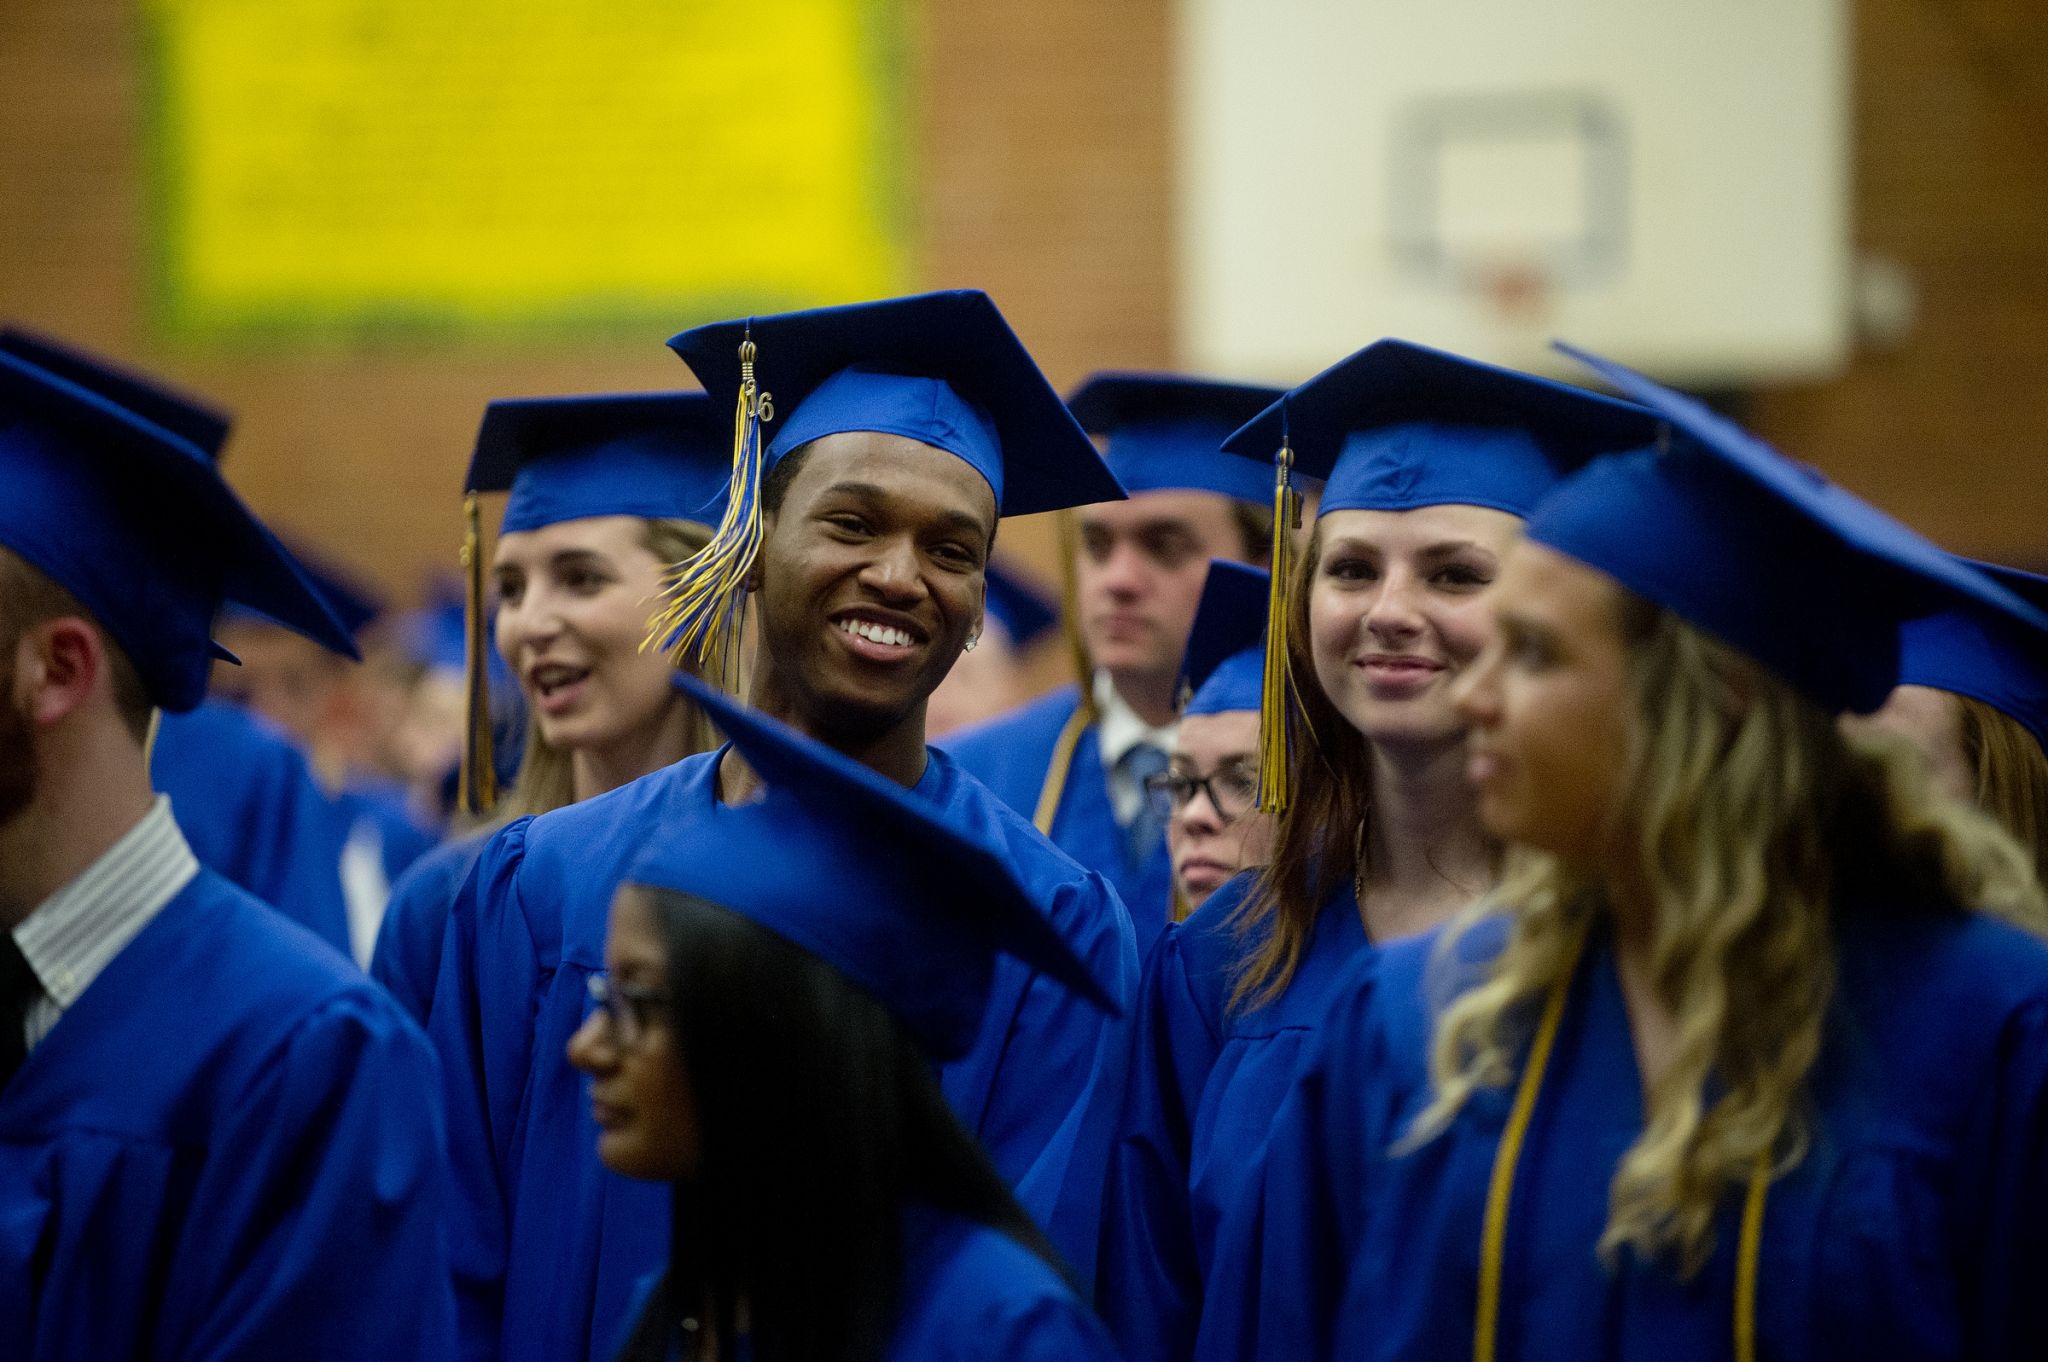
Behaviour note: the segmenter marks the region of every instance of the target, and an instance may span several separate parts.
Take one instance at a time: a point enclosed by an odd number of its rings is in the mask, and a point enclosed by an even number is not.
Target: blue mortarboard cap
[[[403,616],[396,631],[395,644],[404,659],[424,669],[461,673],[466,665],[466,626],[465,602],[459,594],[451,598],[438,589],[426,605]],[[490,627],[485,628],[492,695],[516,691],[516,684],[508,665],[492,639]]]
[[[333,613],[352,639],[359,639],[365,629],[385,613],[387,603],[382,594],[352,571],[296,543],[288,545],[305,577],[327,602]],[[223,623],[241,617],[269,624],[280,624],[263,613],[230,602],[222,612]]]
[[[1182,711],[1185,716],[1261,709],[1270,577],[1269,572],[1230,560],[1212,559],[1184,654],[1180,683],[1190,696]]]
[[[2048,619],[2007,590],[1808,467],[1790,460],[1708,408],[1617,364],[1559,344],[1619,389],[1653,409],[1673,427],[1667,448],[1643,450],[1596,462],[1561,485],[1530,520],[1528,537],[1598,569],[1638,595],[1673,611],[1760,661],[1828,710],[1867,713],[1881,705],[1898,677],[1900,628],[1909,619],[1975,601],[2047,627]]]
[[[986,612],[997,621],[1013,648],[1026,648],[1054,625],[1058,617],[1057,608],[1040,592],[1017,573],[991,560],[986,570]]]
[[[567,520],[614,515],[718,523],[731,466],[732,421],[730,405],[693,392],[504,399],[490,403],[485,412],[466,480],[466,491],[509,491],[500,532],[524,532]]]
[[[194,395],[171,388],[151,378],[73,348],[51,338],[17,328],[0,328],[0,354],[12,355],[87,390],[180,437],[217,461],[232,426],[231,417],[223,410]]]
[[[224,654],[210,638],[211,623],[227,600],[251,607],[345,655],[357,656],[347,630],[286,549],[244,507],[201,449],[105,397],[10,354],[0,354],[0,484],[0,542],[74,594],[130,657],[155,703],[171,712],[190,709],[203,698],[211,660]]]
[[[895,1013],[932,1057],[943,1061],[965,1054],[980,1027],[998,950],[1017,957],[1114,1013],[1114,983],[1097,978],[1019,884],[992,831],[953,825],[936,805],[684,674],[674,682],[703,709],[767,786],[758,802],[718,807],[714,825],[701,835],[653,838],[627,873],[625,881],[690,893],[754,921],[829,963]]]
[[[2048,631],[2001,608],[1974,603],[1906,622],[1901,631],[1898,683],[1931,687],[1977,699],[2019,722],[2048,751]],[[2041,611],[2048,611],[2048,578],[1995,564],[1977,563],[1973,566]]]
[[[1225,449],[1269,465],[1284,441],[1294,450],[1295,471],[1326,480],[1317,513],[1354,509],[1399,511],[1444,504],[1478,505],[1525,517],[1560,478],[1597,455],[1645,446],[1654,438],[1655,421],[1639,407],[1582,389],[1395,339],[1377,341],[1293,389],[1228,438]]]
[[[980,290],[956,290],[717,323],[682,332],[668,342],[713,397],[729,410],[741,386],[740,344],[750,336],[756,346],[755,375],[778,415],[765,429],[767,467],[794,449],[826,435],[860,430],[899,435],[951,452],[973,466],[990,483],[1002,515],[1035,513],[1123,497],[1123,490],[994,304]]]
[[[1086,432],[1104,439],[1109,469],[1128,491],[1202,490],[1264,505],[1272,500],[1271,472],[1222,451],[1223,440],[1281,396],[1280,388],[1160,373],[1106,372],[1089,377],[1070,397],[1067,405]]]

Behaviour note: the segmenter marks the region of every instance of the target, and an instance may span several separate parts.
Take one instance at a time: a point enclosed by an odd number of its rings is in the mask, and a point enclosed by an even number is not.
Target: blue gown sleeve
[[[507,1170],[512,1167],[521,1099],[531,1067],[533,1000],[545,977],[518,895],[517,874],[521,866],[528,819],[502,829],[488,844],[450,907],[428,1029],[440,1061],[447,1111],[453,1196],[449,1239],[456,1293],[459,1357],[490,1360],[497,1355],[509,1237]]]
[[[304,1022],[234,1104],[191,1204],[193,1232],[171,1266],[163,1356],[187,1362],[262,1362],[279,1358],[376,1362],[446,1358],[453,1348],[453,1306],[447,1260],[445,1140],[433,1056],[422,1035],[385,1000],[350,993],[328,1002]]]
[[[1967,1292],[1964,1325],[1974,1336],[1963,1341],[1962,1355],[1986,1359],[2040,1359],[2048,1353],[2048,1193],[2048,1000],[2019,1009],[2007,1023],[1986,1091],[1972,1112],[1962,1147],[1974,1155],[1963,1161],[1967,1185],[1960,1189],[1964,1220],[1956,1239],[1966,1256],[1960,1272]]]
[[[1124,1354],[1135,1362],[1187,1358],[1192,1350],[1202,1302],[1201,1272],[1194,1249],[1188,1197],[1191,1130],[1195,1111],[1222,1041],[1191,986],[1180,924],[1166,928],[1148,960],[1132,1022],[1129,1072],[1107,1174],[1096,1282],[1098,1303]]]
[[[413,863],[394,885],[380,928],[368,972],[423,1026],[427,1024],[451,907],[481,853],[484,838],[478,836],[440,846]]]
[[[1120,1355],[1100,1321],[1077,1300],[1048,1298],[997,1311],[963,1336],[964,1346],[957,1353],[949,1350],[945,1362],[980,1362],[996,1358],[1008,1362],[1118,1362]]]
[[[977,1131],[999,1172],[1012,1184],[1023,1207],[1038,1220],[1080,1281],[1089,1280],[1099,1226],[1102,1180],[1125,1063],[1125,1025],[1051,977],[1033,973],[1018,1000],[1002,1046],[998,1079],[992,1085]],[[1101,876],[1089,872],[1055,890],[1048,914],[1070,940],[1078,940],[1100,976],[1117,980],[1117,1004],[1127,1010],[1138,980],[1135,938],[1128,914]]]

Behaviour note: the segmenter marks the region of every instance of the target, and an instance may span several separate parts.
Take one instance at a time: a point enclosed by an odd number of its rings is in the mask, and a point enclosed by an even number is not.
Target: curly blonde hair
[[[1618,592],[1634,724],[1608,840],[1620,875],[1652,906],[1651,984],[1678,1024],[1674,1057],[1648,1090],[1645,1128],[1617,1165],[1600,1252],[1611,1263],[1627,1250],[1645,1260],[1668,1259],[1687,1277],[1711,1256],[1715,1206],[1765,1158],[1779,1175],[1802,1159],[1811,1136],[1804,1087],[1819,1054],[1835,982],[1835,915],[1873,897],[1945,911],[1985,910],[2048,935],[2048,908],[2026,852],[1989,818],[1938,795],[1894,749],[1845,739],[1832,716],[1742,654],[1628,592]],[[1410,1148],[1441,1133],[1476,1090],[1509,1084],[1545,997],[1565,978],[1606,903],[1603,885],[1548,856],[1522,850],[1513,856],[1498,888],[1448,929],[1442,951],[1485,916],[1507,916],[1506,944],[1482,983],[1452,1000],[1437,1022],[1431,1058],[1434,1097],[1402,1142]]]

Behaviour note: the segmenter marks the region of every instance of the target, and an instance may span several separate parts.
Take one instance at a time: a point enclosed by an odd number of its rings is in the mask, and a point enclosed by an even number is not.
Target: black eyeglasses
[[[1167,816],[1178,814],[1190,804],[1198,791],[1205,793],[1224,822],[1230,824],[1250,812],[1256,804],[1258,789],[1256,774],[1242,762],[1233,762],[1206,776],[1196,776],[1183,771],[1168,771],[1148,777],[1144,785],[1157,813]]]
[[[661,992],[612,981],[607,974],[597,973],[588,977],[587,990],[594,1011],[602,1011],[614,1042],[623,1049],[633,1049],[641,1044],[652,1023],[653,1012],[668,1007],[669,998]]]

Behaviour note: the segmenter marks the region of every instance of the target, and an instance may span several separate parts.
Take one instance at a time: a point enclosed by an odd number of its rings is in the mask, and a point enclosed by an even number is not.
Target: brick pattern
[[[134,359],[228,402],[242,418],[227,470],[261,512],[403,592],[430,566],[452,567],[458,515],[453,495],[482,404],[495,395],[661,386],[684,377],[659,340],[558,349],[197,354],[162,349],[146,321],[137,8],[131,0],[10,0],[0,10],[0,296],[0,312]],[[1920,324],[1900,349],[1864,354],[1836,381],[1761,394],[1751,411],[1764,432],[1947,543],[1977,553],[2048,560],[2048,483],[2040,475],[2048,396],[2048,25],[2037,0],[1863,0],[1856,8],[1857,246],[1901,262],[1920,289]],[[911,8],[916,20],[915,135],[924,283],[988,287],[1060,385],[1099,365],[1165,365],[1172,357],[1168,0],[927,1]],[[1047,527],[1026,523],[1006,529],[1006,548],[1044,567],[1051,556]]]

